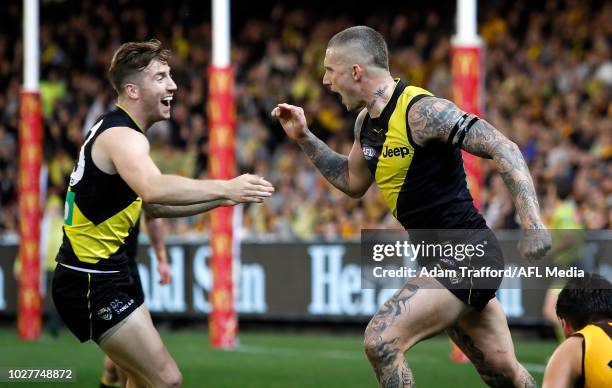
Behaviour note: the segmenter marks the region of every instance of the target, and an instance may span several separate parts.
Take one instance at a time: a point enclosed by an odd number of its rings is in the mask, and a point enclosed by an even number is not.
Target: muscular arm
[[[372,183],[373,178],[365,162],[359,140],[359,132],[367,111],[363,110],[359,115],[355,124],[355,138],[353,146],[348,156],[342,155],[334,151],[322,141],[308,131],[307,135],[297,143],[321,173],[331,184],[351,197],[356,198],[363,196]]]
[[[128,128],[116,127],[107,130],[99,136],[93,146],[92,155],[96,164],[107,162],[109,173],[118,173],[126,182],[144,201],[172,205],[185,205],[224,198],[227,190],[223,181],[200,181],[173,175],[162,174],[149,156],[149,143],[144,135]]]
[[[459,123],[463,128],[467,127],[472,120],[477,119],[464,136],[461,146],[463,150],[480,157],[493,160],[506,185],[509,189],[524,229],[540,229],[544,227],[540,217],[539,206],[534,186],[527,166],[517,145],[511,141],[490,124],[484,120],[468,114],[464,119],[465,112],[461,111],[456,105],[447,100],[433,97],[422,99],[415,103],[408,115],[408,119],[415,141],[420,145],[424,145],[431,141],[438,141],[447,142],[455,125]],[[451,140],[455,145],[460,141],[462,131],[458,131]]]
[[[206,212],[220,206],[231,206],[237,204],[228,200],[213,200],[211,201],[189,205],[178,206],[164,205],[152,203],[143,203],[143,207],[145,210],[147,215],[153,218],[163,218],[186,217]]]
[[[162,174],[149,155],[149,143],[145,136],[129,128],[121,127],[115,127],[107,130],[96,139],[92,151],[92,157],[97,166],[110,174],[118,173],[121,177],[145,202],[169,205],[188,205],[217,200],[230,199],[237,202],[262,202],[264,197],[269,197],[274,188],[262,178],[246,174],[228,181],[191,179],[175,175]]]
[[[574,387],[576,382],[578,381],[582,373],[582,351],[583,338],[579,337],[570,337],[563,342],[555,351],[551,357],[546,368],[542,388],[566,388]]]

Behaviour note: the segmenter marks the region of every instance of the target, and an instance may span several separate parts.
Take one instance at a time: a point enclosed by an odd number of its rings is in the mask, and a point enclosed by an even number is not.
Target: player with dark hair
[[[360,198],[375,180],[392,212],[406,230],[431,229],[458,229],[482,231],[494,239],[484,220],[475,207],[467,187],[461,154],[461,150],[492,160],[510,191],[525,231],[519,245],[519,251],[527,259],[539,259],[550,249],[550,237],[541,220],[538,201],[529,171],[518,147],[490,124],[476,116],[462,111],[450,101],[435,97],[428,91],[391,77],[388,64],[387,46],[382,36],[370,27],[356,26],[339,32],[329,41],[325,55],[323,85],[339,95],[348,111],[359,111],[354,128],[355,140],[348,156],[336,153],[309,131],[303,109],[286,103],[277,104],[272,113],[280,122],[288,136],[296,142],[330,183],[351,197]],[[495,297],[495,289],[477,289],[470,286],[452,287],[441,279],[421,278],[410,281],[380,308],[367,327],[365,334],[365,351],[382,387],[414,386],[412,373],[403,353],[422,340],[445,330],[470,358],[485,382],[492,386],[532,387],[536,384],[525,368],[516,359],[511,337],[502,307]],[[502,251],[492,248],[492,260],[499,264]]]
[[[612,284],[604,278],[598,275],[586,273],[584,277],[571,279],[559,294],[556,307],[556,311],[567,339],[557,348],[550,359],[545,372],[543,383],[543,388],[562,388],[580,386],[591,388],[603,388],[612,387]]]
[[[221,206],[231,206],[241,202],[261,202],[272,194],[273,186],[263,178],[248,174],[229,180],[199,180],[161,173],[149,155],[149,143],[144,133],[153,123],[170,118],[171,103],[177,87],[171,76],[168,62],[170,54],[156,39],[146,42],[132,42],[121,45],[114,55],[109,70],[109,78],[118,95],[117,107],[100,118],[88,132],[71,176],[65,205],[64,240],[56,259],[58,263],[53,282],[53,300],[60,315],[68,327],[82,343],[91,339],[128,375],[128,385],[163,387],[181,386],[182,377],[175,362],[166,349],[138,293],[128,268],[126,240],[140,217],[142,207],[150,217],[172,217],[193,215]]]

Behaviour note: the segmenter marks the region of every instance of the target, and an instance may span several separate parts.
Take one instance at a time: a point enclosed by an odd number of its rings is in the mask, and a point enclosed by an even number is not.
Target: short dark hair
[[[339,46],[343,46],[349,44],[354,44],[360,46],[364,51],[372,56],[372,61],[375,66],[388,70],[389,69],[388,58],[388,52],[387,45],[382,35],[372,28],[365,26],[354,26],[339,32],[332,37],[328,43],[328,47]]]
[[[601,276],[596,274],[585,273],[584,277],[578,277],[570,279],[559,295],[556,307],[556,312],[559,317],[567,320],[574,330],[579,330],[588,324],[602,320],[608,320],[612,319],[612,283]]]
[[[153,39],[145,42],[130,42],[122,44],[113,56],[108,72],[109,79],[114,89],[121,95],[121,89],[127,79],[144,70],[150,63],[154,59],[166,64],[170,58],[171,52],[167,49],[163,48],[159,40]]]

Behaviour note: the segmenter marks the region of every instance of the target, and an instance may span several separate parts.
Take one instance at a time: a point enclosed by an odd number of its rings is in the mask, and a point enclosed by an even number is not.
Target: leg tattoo
[[[390,298],[380,309],[371,320],[366,333],[367,335],[368,329],[376,333],[380,333],[383,331],[393,323],[396,317],[400,315],[402,311],[402,306],[404,307],[404,311],[409,311],[409,300],[415,295],[419,288],[419,286],[409,283],[407,283],[404,287]]]
[[[385,388],[398,388],[415,387],[414,381],[413,379],[411,370],[407,367],[405,363],[402,361],[397,368],[392,370],[390,376],[385,381],[384,378],[381,382],[381,386]]]
[[[458,325],[453,325],[446,331],[452,340],[462,349],[472,362],[483,380],[486,384],[492,387],[513,387],[517,386],[511,377],[491,366],[485,359],[485,355],[482,350],[477,347],[471,337]],[[520,387],[531,388],[536,388],[536,383],[532,376],[521,366]]]
[[[366,344],[366,353],[375,371],[377,379],[382,387],[387,388],[414,387],[414,382],[411,371],[406,364],[402,350],[398,347],[399,336],[386,341],[382,339],[379,335],[375,340],[373,344]]]
[[[366,354],[375,371],[377,379],[382,387],[388,388],[403,387],[414,387],[414,380],[411,371],[405,362],[403,351],[399,345],[399,337],[394,337],[387,340],[383,339],[383,334],[394,322],[401,313],[410,311],[409,301],[416,293],[419,287],[413,284],[408,283],[390,299],[386,302],[372,319],[367,327],[365,335],[365,340]]]

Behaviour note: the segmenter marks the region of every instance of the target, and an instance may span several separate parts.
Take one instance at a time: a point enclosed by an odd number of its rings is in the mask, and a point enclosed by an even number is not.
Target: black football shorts
[[[91,339],[98,343],[103,334],[121,322],[143,303],[144,299],[140,283],[135,280],[127,266],[118,272],[112,273],[99,273],[83,272],[65,267],[58,262],[53,279],[52,290],[53,301],[58,312],[65,324],[82,343]]]

